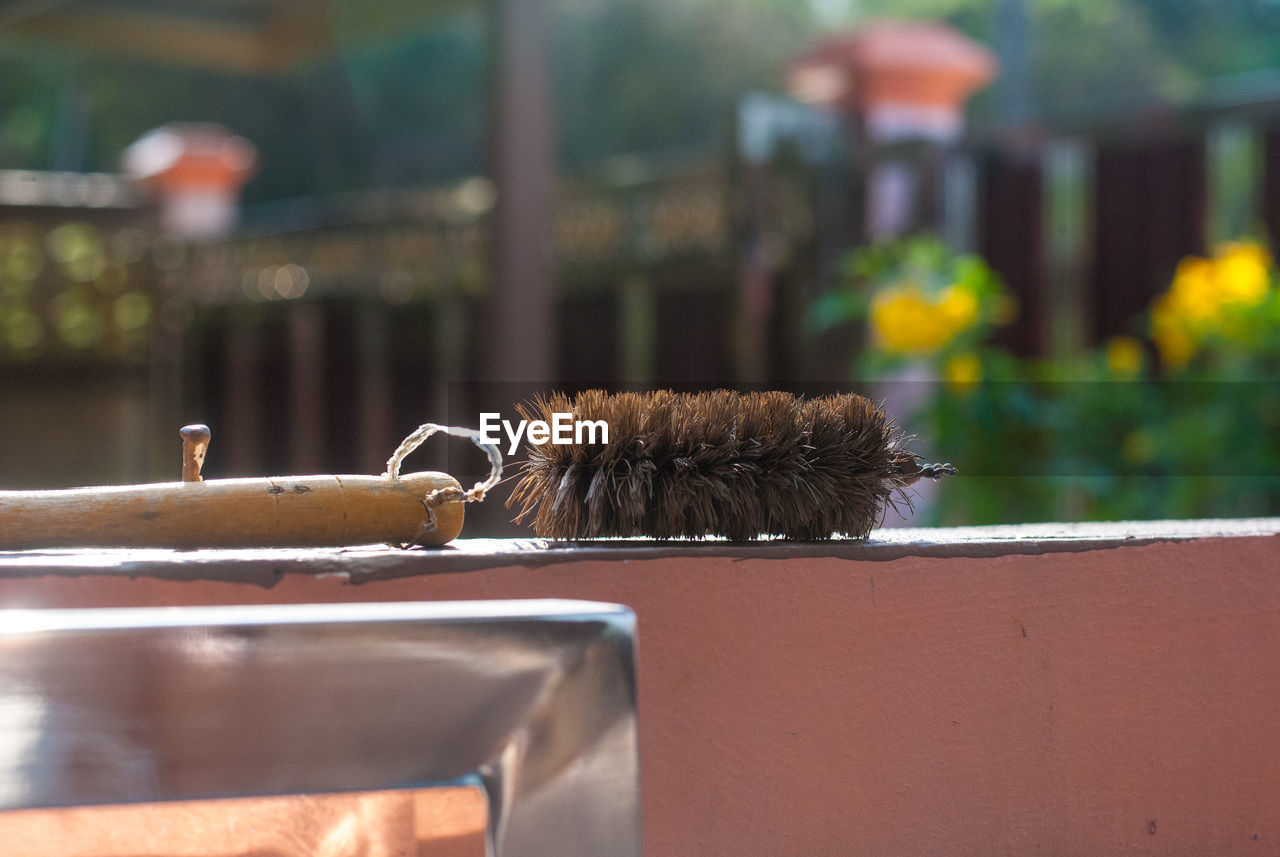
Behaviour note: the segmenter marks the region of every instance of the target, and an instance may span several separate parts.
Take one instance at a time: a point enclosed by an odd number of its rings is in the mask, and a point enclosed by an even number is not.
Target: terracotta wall
[[[0,579],[0,604],[110,605],[559,597],[621,602],[634,608],[639,620],[641,749],[646,853],[657,855],[1258,854],[1280,852],[1280,536],[1265,535],[978,557],[909,556],[874,561],[822,556],[787,560],[687,555],[615,562],[583,561],[532,567],[518,565],[352,585],[337,576],[287,575],[272,589],[226,582],[178,582],[110,575]]]

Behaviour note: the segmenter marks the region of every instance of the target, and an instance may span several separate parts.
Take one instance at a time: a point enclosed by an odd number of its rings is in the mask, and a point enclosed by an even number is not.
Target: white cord
[[[436,505],[451,500],[466,502],[477,502],[483,500],[486,492],[497,484],[501,479],[503,468],[501,452],[496,445],[483,442],[479,430],[428,423],[420,426],[403,440],[387,462],[387,470],[382,476],[392,481],[399,481],[401,465],[404,459],[433,434],[440,432],[469,439],[487,454],[491,468],[489,477],[466,492],[456,488],[437,489],[426,496],[427,505]]]

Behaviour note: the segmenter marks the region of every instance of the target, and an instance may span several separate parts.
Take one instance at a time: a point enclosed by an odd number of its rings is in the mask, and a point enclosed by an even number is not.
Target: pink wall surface
[[[180,582],[120,576],[0,578],[0,602],[9,607],[564,597],[627,603],[638,616],[640,736],[646,853],[657,855],[787,855],[1264,854],[1280,852],[1280,536],[1254,535],[976,557],[909,556],[872,562],[835,556],[788,559],[680,556],[610,562],[591,560],[415,576],[351,586],[340,576],[287,575],[273,588],[214,581]]]

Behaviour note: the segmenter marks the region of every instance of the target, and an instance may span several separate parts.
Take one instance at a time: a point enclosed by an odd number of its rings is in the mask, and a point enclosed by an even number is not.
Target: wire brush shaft
[[[784,392],[747,393],[722,390],[687,395],[668,391],[613,394],[593,390],[570,397],[558,393],[517,407],[523,419],[551,422],[555,413],[571,413],[575,420],[604,420],[609,428],[608,443],[529,445],[523,474],[506,505],[520,504],[517,522],[531,517],[540,537],[571,539],[602,537],[697,538],[715,534],[739,541],[770,535],[803,540],[827,539],[836,534],[864,538],[898,500],[911,505],[903,490],[918,479],[955,473],[949,465],[921,466],[918,457],[902,447],[907,438],[868,399],[850,393],[807,400]]]

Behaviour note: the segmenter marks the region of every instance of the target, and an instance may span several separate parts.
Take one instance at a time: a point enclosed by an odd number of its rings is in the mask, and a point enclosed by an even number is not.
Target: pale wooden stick
[[[423,425],[400,444],[382,476],[307,476],[203,481],[200,471],[211,439],[208,426],[199,424],[183,427],[183,482],[127,486],[39,491],[0,491],[0,550],[65,547],[157,547],[180,548],[327,546],[378,543],[437,546],[456,538],[462,527],[465,502],[477,502],[502,476],[501,454],[494,446],[480,442],[478,431],[429,424]],[[490,478],[465,492],[455,478],[438,471],[399,475],[403,459],[436,430],[468,438],[484,449],[491,462]]]
[[[462,528],[464,504],[453,500],[429,505],[423,499],[449,489],[463,494],[457,479],[441,472],[421,472],[390,479],[379,476],[312,476],[233,479],[39,491],[0,491],[0,550],[63,547],[158,547],[181,548],[320,546],[380,543],[442,545],[456,537]]]

